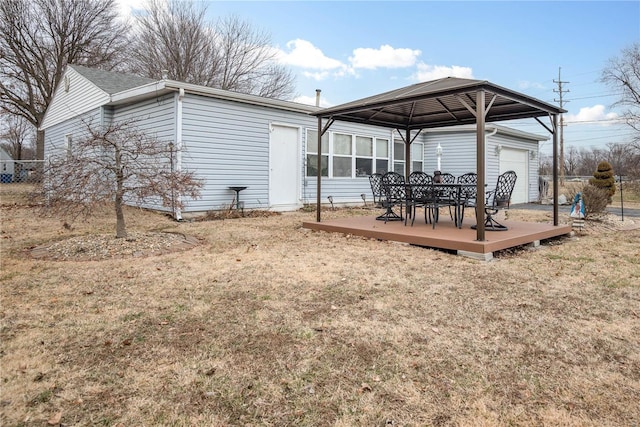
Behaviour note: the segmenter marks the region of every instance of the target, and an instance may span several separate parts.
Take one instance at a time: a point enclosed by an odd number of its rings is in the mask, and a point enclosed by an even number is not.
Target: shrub
[[[582,191],[582,195],[585,211],[585,217],[587,218],[591,215],[604,213],[607,205],[610,203],[610,194],[608,189],[596,187],[596,186],[588,184],[583,187]]]
[[[615,185],[615,180],[613,170],[610,164],[605,161],[603,161],[598,164],[596,172],[594,172],[593,177],[589,181],[590,184],[596,187],[606,190],[608,195],[608,203],[611,203],[612,197],[615,193],[616,190]]]

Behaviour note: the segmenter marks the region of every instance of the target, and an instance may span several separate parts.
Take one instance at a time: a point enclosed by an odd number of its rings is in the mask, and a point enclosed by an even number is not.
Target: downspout
[[[497,133],[498,129],[497,127],[493,127],[493,131],[490,133],[486,135],[487,140],[488,138],[493,136]]]
[[[184,88],[180,88],[177,98],[176,115],[176,163],[175,170],[179,173],[182,169],[182,143],[183,121],[183,101],[185,94]],[[182,220],[181,210],[179,207],[175,209],[175,218],[178,222]],[[181,205],[181,195],[177,194],[177,204]]]

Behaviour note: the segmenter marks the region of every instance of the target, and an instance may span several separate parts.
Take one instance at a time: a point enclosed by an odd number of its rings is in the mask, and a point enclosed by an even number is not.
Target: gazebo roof
[[[485,98],[486,122],[493,122],[556,115],[567,111],[524,94],[494,84],[484,80],[478,80],[448,77],[441,79],[419,83],[322,110],[311,114],[323,118],[395,128],[410,129],[423,129],[476,123],[476,93],[483,89],[486,94]]]

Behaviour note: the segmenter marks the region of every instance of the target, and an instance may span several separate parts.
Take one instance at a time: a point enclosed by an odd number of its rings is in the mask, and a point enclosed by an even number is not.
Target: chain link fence
[[[42,180],[42,173],[44,162],[43,160],[0,160],[0,185],[4,184],[19,183],[40,183]]]

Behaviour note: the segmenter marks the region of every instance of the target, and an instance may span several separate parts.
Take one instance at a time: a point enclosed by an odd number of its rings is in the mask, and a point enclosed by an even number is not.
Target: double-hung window
[[[394,161],[393,164],[394,168],[394,172],[404,175],[405,173],[405,153],[404,142],[400,140],[394,140],[394,150],[393,157]]]
[[[70,158],[72,154],[73,144],[73,139],[71,134],[66,134],[65,136],[64,147],[65,153],[67,158]]]
[[[318,132],[314,130],[307,130],[306,151],[306,176],[317,176],[318,145]],[[328,177],[329,167],[329,133],[325,133],[322,137],[321,146],[321,176]]]
[[[352,153],[352,135],[333,133],[333,155],[332,157],[333,165],[332,169],[333,173],[333,177],[352,177],[352,162],[353,158]]]
[[[411,157],[412,171],[423,171],[423,144],[421,143],[413,142],[411,145]]]
[[[405,174],[405,165],[406,161],[405,156],[405,145],[403,141],[399,140],[394,140],[394,171],[403,175]],[[411,171],[423,171],[423,143],[413,142],[411,145]]]
[[[355,160],[356,164],[356,177],[366,177],[372,174],[373,166],[373,138],[370,137],[356,136],[356,156]]]
[[[380,138],[376,138],[376,144],[375,163],[376,161],[375,172],[383,174],[389,171],[389,140]]]

